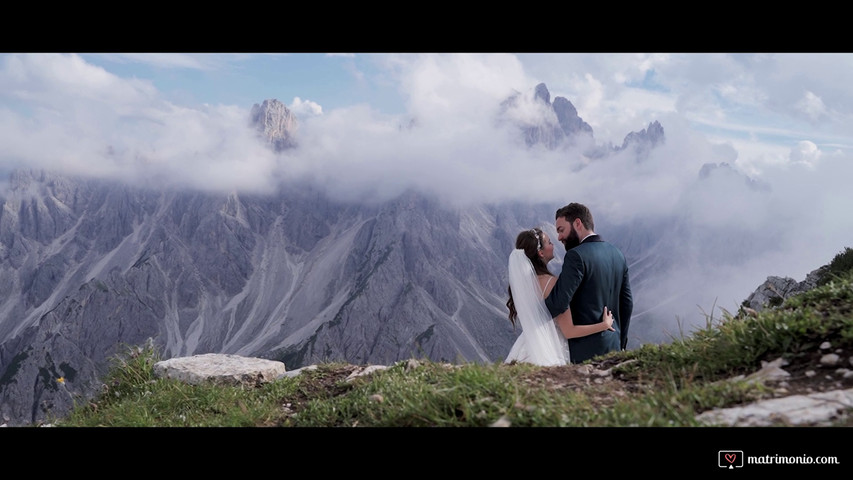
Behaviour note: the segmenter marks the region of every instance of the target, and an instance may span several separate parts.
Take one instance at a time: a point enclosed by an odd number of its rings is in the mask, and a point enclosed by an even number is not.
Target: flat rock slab
[[[214,354],[210,353],[184,357],[178,357],[154,363],[153,372],[155,377],[176,379],[191,384],[197,384],[208,382],[224,385],[256,385],[272,381],[283,376],[286,371],[284,362],[227,354]]]
[[[702,423],[728,426],[771,426],[780,424],[791,425],[816,425],[827,424],[842,417],[853,408],[853,389],[848,389],[802,395],[797,395],[761,401],[746,406],[721,409],[704,412],[696,417]]]

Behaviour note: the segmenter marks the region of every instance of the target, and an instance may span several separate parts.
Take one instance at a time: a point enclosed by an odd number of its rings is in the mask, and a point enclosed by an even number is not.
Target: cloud
[[[249,108],[225,105],[192,107],[167,100],[149,80],[115,74],[74,54],[0,55],[0,172],[23,166],[144,183],[219,191],[242,190],[270,191],[278,180],[319,183],[335,198],[356,201],[376,201],[392,197],[411,187],[429,193],[452,205],[519,200],[561,204],[577,200],[591,205],[601,226],[689,217],[690,230],[661,230],[660,237],[677,236],[680,267],[649,291],[672,309],[695,316],[718,300],[730,305],[742,301],[768,274],[801,278],[812,269],[827,262],[853,238],[853,226],[845,209],[853,202],[847,183],[853,178],[850,127],[853,102],[844,94],[850,69],[836,57],[772,55],[504,54],[390,54],[376,59],[380,74],[359,75],[358,83],[381,78],[382,86],[402,96],[407,112],[389,115],[365,103],[332,109],[295,95],[290,106],[299,119],[298,148],[275,154],[261,142],[248,124]],[[620,145],[628,132],[641,130],[657,119],[664,126],[666,142],[641,159],[628,152],[593,160],[577,149],[528,148],[514,122],[529,122],[542,112],[530,100],[535,85],[545,82],[553,98],[564,95],[594,129],[596,142]],[[143,60],[163,68],[216,69],[229,62],[203,56],[145,56]],[[521,93],[519,107],[500,122],[501,102],[514,93]],[[741,247],[753,253],[748,259],[731,260]],[[705,164],[717,166],[707,178],[698,178]]]
[[[807,91],[799,102],[797,102],[796,107],[805,114],[812,120],[816,120],[826,113],[827,110],[825,105],[819,97],[810,91]]]
[[[423,124],[434,122],[452,122],[463,127],[470,122],[477,126],[492,118],[499,107],[499,103],[517,90],[532,89],[536,84],[524,74],[522,64],[513,55],[478,55],[459,54],[455,55],[429,55],[405,57],[400,60],[401,76],[401,86],[408,99],[409,113]]]
[[[790,158],[792,162],[805,164],[813,168],[821,156],[821,152],[815,144],[809,141],[800,141],[791,151]]]
[[[639,215],[644,209],[671,212],[704,163],[728,162],[747,175],[761,175],[768,168],[794,161],[814,165],[821,155],[816,142],[802,138],[784,148],[769,149],[760,137],[798,134],[797,130],[732,123],[729,114],[721,113],[727,104],[752,105],[767,101],[768,96],[750,92],[762,91],[746,67],[750,61],[774,64],[765,57],[642,55],[575,55],[535,58],[560,68],[574,67],[562,81],[532,77],[527,70],[545,73],[544,66],[529,68],[520,56],[500,54],[390,55],[384,61],[403,94],[409,111],[403,115],[386,115],[365,104],[328,111],[318,103],[295,96],[290,106],[299,119],[299,149],[277,157],[259,145],[247,124],[247,110],[228,106],[190,108],[166,101],[149,81],[116,76],[76,55],[4,55],[0,83],[7,107],[0,109],[5,165],[26,162],[69,171],[78,168],[93,175],[129,178],[164,178],[196,188],[270,188],[271,178],[319,180],[342,199],[382,199],[410,187],[429,191],[452,203],[531,199],[562,202],[567,195],[593,198],[607,191],[605,206],[619,216]],[[566,95],[593,126],[598,143],[609,137],[618,146],[627,133],[640,130],[656,119],[664,124],[667,142],[642,163],[627,154],[593,162],[578,151],[527,149],[516,126],[498,120],[501,102],[515,92],[528,101],[540,80],[546,82],[553,97]],[[542,116],[541,104],[523,100],[505,119],[528,124]],[[725,141],[695,132],[696,121],[713,128],[758,135],[746,139]],[[188,68],[200,60],[197,56],[144,54],[144,61]],[[714,93],[726,102],[713,101]]]
[[[204,189],[270,188],[269,174],[275,167],[273,156],[258,142],[248,125],[248,112],[239,108],[222,106],[191,109],[175,105],[160,99],[157,91],[146,81],[120,78],[99,67],[88,64],[76,55],[23,55],[5,57],[0,75],[0,90],[7,105],[0,110],[0,141],[4,146],[0,162],[4,171],[18,167],[42,168],[71,174],[116,178],[127,181],[155,183]]]
[[[727,161],[750,176],[792,161],[814,165],[821,155],[819,143],[795,128],[740,123],[728,109],[767,104],[783,79],[758,84],[752,64],[783,72],[793,67],[787,57],[713,55],[510,55],[506,54],[390,55],[382,60],[390,73],[382,79],[395,78],[408,108],[405,115],[386,115],[365,104],[328,111],[316,102],[295,96],[290,106],[300,122],[300,149],[275,159],[258,144],[246,123],[248,112],[240,107],[187,107],[166,101],[149,80],[120,77],[75,55],[32,54],[3,56],[0,87],[4,101],[0,115],[5,151],[1,160],[7,165],[25,162],[107,176],[154,178],[166,177],[189,185],[227,188],[229,175],[242,188],[268,188],[271,177],[320,179],[340,196],[350,198],[390,195],[405,188],[423,188],[456,203],[537,197],[549,200],[566,197],[566,190],[582,196],[595,196],[598,189],[607,189],[614,210],[637,214],[636,204],[671,211],[682,187],[690,183],[704,163]],[[659,119],[664,126],[668,142],[643,163],[624,155],[593,163],[577,151],[528,149],[511,123],[497,121],[501,102],[517,91],[527,100],[540,80],[546,82],[553,97],[566,96],[593,127],[597,142],[620,144],[625,135]],[[205,55],[123,55],[124,59],[182,68],[211,68],[215,59]],[[529,124],[542,115],[541,105],[523,101],[506,119]],[[801,106],[815,119],[821,99],[808,90]],[[747,134],[725,140],[696,132],[696,124],[730,135]],[[800,136],[785,146],[770,148],[762,139]]]
[[[135,79],[123,79],[112,74],[102,68],[86,63],[79,55],[33,54],[4,56],[0,73],[0,85],[4,96],[16,101],[25,102],[36,107],[50,109],[64,113],[69,110],[79,114],[83,112],[75,111],[93,107],[97,108],[96,113],[115,111],[120,113],[129,109],[140,108],[157,95],[156,89],[148,82]]]
[[[288,106],[288,107],[297,118],[311,116],[322,115],[323,111],[322,106],[309,100],[303,100],[299,97],[294,97],[292,104]]]

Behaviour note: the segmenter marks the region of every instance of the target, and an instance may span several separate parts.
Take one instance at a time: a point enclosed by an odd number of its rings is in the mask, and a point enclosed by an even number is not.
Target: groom
[[[621,251],[611,244],[604,241],[595,233],[592,214],[586,206],[578,203],[571,203],[556,211],[556,229],[559,239],[567,248],[561,272],[556,283],[545,302],[552,316],[556,317],[570,307],[574,324],[593,324],[601,321],[603,308],[607,306],[612,312],[614,330],[607,330],[587,336],[568,339],[571,363],[580,363],[595,356],[626,349],[628,330],[633,308],[627,263]]]

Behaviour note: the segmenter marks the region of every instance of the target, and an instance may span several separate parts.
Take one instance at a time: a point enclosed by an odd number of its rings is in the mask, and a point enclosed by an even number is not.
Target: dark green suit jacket
[[[627,262],[621,251],[610,243],[604,242],[599,235],[591,235],[580,244],[566,252],[561,272],[545,303],[553,318],[571,308],[574,325],[586,325],[600,323],[605,305],[611,310],[614,317],[613,327],[615,331],[607,330],[584,337],[568,339],[570,354],[572,363],[580,363],[595,356],[614,351],[627,349],[628,329],[633,309],[633,301],[630,286]]]

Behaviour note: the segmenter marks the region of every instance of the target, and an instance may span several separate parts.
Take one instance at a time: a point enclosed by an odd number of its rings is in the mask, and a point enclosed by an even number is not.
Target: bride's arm
[[[602,321],[598,323],[590,325],[574,325],[570,308],[556,317],[555,320],[565,338],[574,338],[581,337],[607,330],[616,330],[612,327],[613,319],[611,311],[605,305],[602,317]]]

